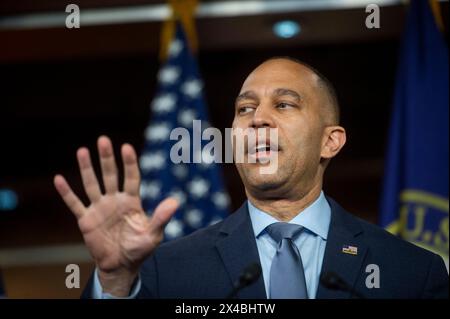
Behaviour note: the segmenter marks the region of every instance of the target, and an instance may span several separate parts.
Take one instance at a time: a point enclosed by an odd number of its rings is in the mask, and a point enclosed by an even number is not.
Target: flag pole
[[[198,43],[196,31],[194,14],[198,4],[198,0],[168,0],[168,3],[171,9],[171,14],[170,18],[163,22],[161,33],[161,36],[159,58],[161,62],[166,61],[168,54],[168,50],[170,43],[174,37],[176,28],[176,23],[179,22],[184,30],[191,53],[196,55],[198,47]]]

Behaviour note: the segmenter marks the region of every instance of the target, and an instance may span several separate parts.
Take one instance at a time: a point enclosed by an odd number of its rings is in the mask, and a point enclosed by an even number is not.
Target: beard
[[[263,192],[276,193],[283,190],[283,186],[287,183],[290,177],[292,177],[292,168],[284,166],[278,166],[278,169],[274,173],[270,174],[261,174],[260,170],[263,166],[260,164],[256,164],[242,163],[240,164],[236,164],[236,166],[244,185],[248,189],[253,190],[259,192]]]
[[[283,152],[279,158],[278,166],[275,172],[271,174],[261,174],[260,169],[266,164],[254,163],[236,163],[236,166],[246,190],[255,195],[257,194],[267,199],[285,198],[289,193],[291,195],[303,192],[307,189],[309,189],[316,179],[320,164],[316,160],[312,160],[307,157],[301,156],[297,153]]]

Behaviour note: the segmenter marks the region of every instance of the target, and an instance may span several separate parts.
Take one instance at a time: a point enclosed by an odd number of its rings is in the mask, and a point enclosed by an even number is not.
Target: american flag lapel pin
[[[358,247],[349,245],[344,245],[342,249],[342,252],[346,254],[355,255],[357,255],[358,251]]]

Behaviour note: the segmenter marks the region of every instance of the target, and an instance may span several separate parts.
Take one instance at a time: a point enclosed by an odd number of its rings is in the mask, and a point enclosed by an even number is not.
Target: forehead
[[[270,93],[275,89],[282,87],[292,89],[298,92],[307,93],[317,87],[318,83],[318,76],[306,67],[295,62],[283,59],[275,59],[267,61],[260,65],[254,70],[250,74],[243,83],[240,93],[247,91],[255,91],[255,93]]]

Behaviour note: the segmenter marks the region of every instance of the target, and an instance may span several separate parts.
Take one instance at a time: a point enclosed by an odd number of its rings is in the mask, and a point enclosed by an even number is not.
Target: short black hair
[[[282,59],[290,61],[296,63],[305,67],[318,76],[319,81],[319,85],[323,90],[329,103],[331,113],[332,117],[333,124],[339,124],[340,120],[340,108],[338,100],[336,91],[331,81],[315,68],[308,64],[296,58],[288,56],[275,56],[263,61],[265,62],[273,60]]]

